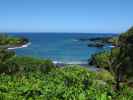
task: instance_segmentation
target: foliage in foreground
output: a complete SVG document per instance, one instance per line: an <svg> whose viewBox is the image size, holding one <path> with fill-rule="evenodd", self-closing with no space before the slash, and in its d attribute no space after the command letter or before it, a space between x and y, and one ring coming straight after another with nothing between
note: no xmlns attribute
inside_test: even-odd
<svg viewBox="0 0 133 100"><path fill-rule="evenodd" d="M114 92L110 84L109 84L105 81L99 79L95 72L91 72L84 68L78 67L79 66L75 66L69 67L71 66L67 66L64 68L57 68L54 70L48 73L43 73L39 71L35 72L23 73L15 75L11 75L1 74L0 77L0 83L1 81L0 88L0 99L3 100L18 100L27 99L32 100L30 99L41 100L114 100L112 99L121 100L125 100L124 97L127 100L132 100L133 96L132 95L133 92L129 91L128 87L123 89L128 89L120 92L122 92L122 95L120 95L117 97L118 94Z"/></svg>
<svg viewBox="0 0 133 100"><path fill-rule="evenodd" d="M12 74L3 72L0 76L0 100L52 100L126 100L132 100L133 96L132 94L133 92L130 88L122 86L124 87L121 89L120 93L116 93L113 88L114 80L110 73L106 71L103 70L98 72L93 72L88 70L88 69L81 67L77 65L71 66L67 66L60 68L56 67L52 64L50 60L32 59L34 58L28 57L13 57L11 61L15 63L16 64L18 68L17 72L16 72ZM12 69L12 65L10 65L11 70Z"/></svg>

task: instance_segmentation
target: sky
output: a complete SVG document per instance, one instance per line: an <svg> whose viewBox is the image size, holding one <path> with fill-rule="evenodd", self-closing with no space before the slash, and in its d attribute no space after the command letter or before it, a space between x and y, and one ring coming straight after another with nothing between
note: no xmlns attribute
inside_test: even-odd
<svg viewBox="0 0 133 100"><path fill-rule="evenodd" d="M133 25L133 0L0 0L0 32L70 32L99 33L118 33L126 31L127 29Z"/></svg>

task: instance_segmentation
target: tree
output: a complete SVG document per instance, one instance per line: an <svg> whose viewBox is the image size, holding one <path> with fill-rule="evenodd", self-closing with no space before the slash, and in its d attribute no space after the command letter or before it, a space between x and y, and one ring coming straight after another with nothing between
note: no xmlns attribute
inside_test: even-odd
<svg viewBox="0 0 133 100"><path fill-rule="evenodd" d="M115 79L116 83L116 90L119 90L120 88L120 82L123 81L127 80L128 78L128 81L130 77L133 77L133 52L132 54L133 50L133 27L131 28L127 31L128 32L122 33L118 38L116 43L115 41L115 48L113 48L109 51L104 51L106 52L99 53L93 56L92 55L92 59L91 63L96 65L97 66L101 68L103 68L111 72Z"/></svg>
<svg viewBox="0 0 133 100"><path fill-rule="evenodd" d="M8 49L0 48L0 73L10 73L17 70L17 66L14 62L10 61L15 54L15 52L7 50Z"/></svg>
<svg viewBox="0 0 133 100"><path fill-rule="evenodd" d="M133 27L131 28L126 32L121 35L120 35L118 43L116 47L118 50L117 55L116 53L114 57L113 54L114 56L113 51L113 49L111 50L111 54L110 59L111 63L109 67L110 67L110 70L115 77L116 83L116 89L119 90L120 88L120 83L124 78L125 75L129 77L130 77L130 74L132 78L132 75L131 75L133 72L133 52L132 54L133 48Z"/></svg>
<svg viewBox="0 0 133 100"><path fill-rule="evenodd" d="M7 50L3 48L0 48L0 64L4 64L16 54L12 51Z"/></svg>

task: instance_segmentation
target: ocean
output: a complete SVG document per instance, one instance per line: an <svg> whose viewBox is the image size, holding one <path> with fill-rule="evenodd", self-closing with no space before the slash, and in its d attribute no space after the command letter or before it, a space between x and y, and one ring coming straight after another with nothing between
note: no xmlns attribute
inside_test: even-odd
<svg viewBox="0 0 133 100"><path fill-rule="evenodd" d="M111 34L91 33L55 33L9 33L9 35L15 36L19 36L27 38L30 40L30 45L26 46L22 48L15 49L17 55L26 56L30 56L38 58L50 59L55 63L75 64L86 64L88 63L88 59L90 59L91 55L104 50L110 49L109 45L107 45L101 48L93 47L88 47L88 42L90 41L80 41L80 39L85 39L99 37L108 37L117 35L115 34Z"/></svg>

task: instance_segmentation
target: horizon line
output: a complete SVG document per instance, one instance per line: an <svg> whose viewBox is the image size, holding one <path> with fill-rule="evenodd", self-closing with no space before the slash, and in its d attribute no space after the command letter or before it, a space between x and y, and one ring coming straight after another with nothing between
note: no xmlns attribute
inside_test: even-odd
<svg viewBox="0 0 133 100"><path fill-rule="evenodd" d="M32 34L33 33L34 34L38 34L36 33L40 34L38 33L43 34L47 34L45 33L54 34L52 33L57 34L120 34L124 32L0 32L1 33L8 33L6 34L10 33L13 34L11 33L16 34L20 34L24 33L25 35L25 33Z"/></svg>

